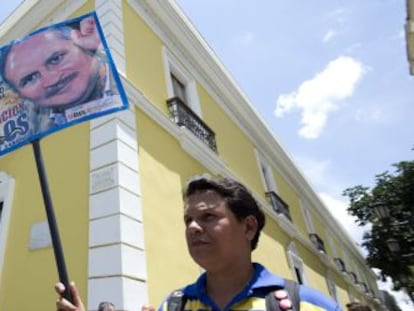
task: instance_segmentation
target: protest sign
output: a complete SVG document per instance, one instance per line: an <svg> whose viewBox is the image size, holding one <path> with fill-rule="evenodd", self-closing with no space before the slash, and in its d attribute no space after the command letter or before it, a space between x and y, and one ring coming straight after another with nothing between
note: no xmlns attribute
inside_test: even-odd
<svg viewBox="0 0 414 311"><path fill-rule="evenodd" d="M70 301L73 301L69 289L69 281L61 243L40 146L40 138L70 126L110 113L128 108L127 99L111 56L96 14L93 12L74 19L37 30L26 36L13 40L10 44L0 47L0 156L16 149L28 143L32 143L48 222L60 281L67 286L63 296Z"/></svg>
<svg viewBox="0 0 414 311"><path fill-rule="evenodd" d="M111 56L96 14L93 12L86 15L64 22L48 26L16 40L0 48L0 155L7 153L19 147L57 131L84 121L127 108L128 104L127 99Z"/></svg>

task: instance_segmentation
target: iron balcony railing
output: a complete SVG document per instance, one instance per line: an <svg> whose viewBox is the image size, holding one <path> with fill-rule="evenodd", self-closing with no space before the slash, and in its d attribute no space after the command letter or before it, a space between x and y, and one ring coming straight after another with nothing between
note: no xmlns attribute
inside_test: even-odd
<svg viewBox="0 0 414 311"><path fill-rule="evenodd" d="M366 292L367 294L371 292L370 291L367 284L364 282L360 282L359 284L363 290L365 294Z"/></svg>
<svg viewBox="0 0 414 311"><path fill-rule="evenodd" d="M167 100L167 104L172 118L177 125L186 127L190 131L198 138L202 141L212 150L217 153L217 149L215 137L215 133L206 125L204 121L199 118L179 97L174 97Z"/></svg>
<svg viewBox="0 0 414 311"><path fill-rule="evenodd" d="M350 271L351 272L348 272L349 277L353 283L357 284L358 283L358 279L356 274L355 273Z"/></svg>
<svg viewBox="0 0 414 311"><path fill-rule="evenodd" d="M318 251L319 251L326 254L326 251L323 240L315 233L310 233L309 235L310 239Z"/></svg>
<svg viewBox="0 0 414 311"><path fill-rule="evenodd" d="M375 295L374 291L370 288L368 294L368 296L373 297L375 297Z"/></svg>
<svg viewBox="0 0 414 311"><path fill-rule="evenodd" d="M341 258L337 257L336 258L335 256L334 261L339 271L344 272L346 272L346 267L344 262Z"/></svg>
<svg viewBox="0 0 414 311"><path fill-rule="evenodd" d="M282 214L291 221L292 221L292 219L290 213L288 204L283 201L280 196L279 196L273 191L269 191L265 193L265 194L273 210L278 214Z"/></svg>

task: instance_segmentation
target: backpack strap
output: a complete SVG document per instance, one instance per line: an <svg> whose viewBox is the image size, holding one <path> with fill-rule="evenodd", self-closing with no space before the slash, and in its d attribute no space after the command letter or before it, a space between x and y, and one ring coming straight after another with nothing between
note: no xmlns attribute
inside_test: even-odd
<svg viewBox="0 0 414 311"><path fill-rule="evenodd" d="M186 295L184 294L182 290L176 290L171 293L167 300L167 311L184 311L184 309L187 299Z"/></svg>
<svg viewBox="0 0 414 311"><path fill-rule="evenodd" d="M300 287L298 283L294 281L287 279L285 279L285 289L287 290L289 299L292 301L292 311L300 311L300 298L299 287Z"/></svg>
<svg viewBox="0 0 414 311"><path fill-rule="evenodd" d="M284 311L280 308L279 304L279 302L276 298L273 290L266 295L265 300L266 307L266 311Z"/></svg>
<svg viewBox="0 0 414 311"><path fill-rule="evenodd" d="M292 303L292 308L289 310L294 311L300 311L300 302L299 289L299 285L298 283L291 280L289 280L285 279L285 285L284 289L287 291L288 295L288 299L290 299ZM265 298L266 306L266 311L286 311L280 307L280 302L275 296L275 291L271 291L271 292L267 294Z"/></svg>
<svg viewBox="0 0 414 311"><path fill-rule="evenodd" d="M187 296L183 292L182 290L175 290L170 295L167 300L167 311L184 311L185 305L187 300ZM300 305L299 284L296 282L291 280L285 279L285 285L284 289L288 292L288 298L292 301L292 306L291 311L300 311ZM279 300L276 299L275 295L275 291L272 291L266 295L265 299L266 307L266 311L284 311L279 304Z"/></svg>

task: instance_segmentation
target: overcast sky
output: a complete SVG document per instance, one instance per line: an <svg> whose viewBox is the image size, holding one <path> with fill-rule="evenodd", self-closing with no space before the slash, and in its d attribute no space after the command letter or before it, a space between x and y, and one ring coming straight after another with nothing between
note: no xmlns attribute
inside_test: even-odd
<svg viewBox="0 0 414 311"><path fill-rule="evenodd" d="M404 160L413 160L414 134L413 109L412 105L414 80L409 74L404 29L406 14L405 0L350 0L346 1L330 0L300 1L296 0L177 0L177 2L250 100L252 104L273 132L277 139L287 151L331 212L343 225L357 242L361 240L363 229L355 226L353 219L346 214L347 199L341 195L345 188L361 184L367 186L374 185L376 174L392 169L391 164ZM1 4L0 20L4 19L20 1L8 0ZM414 308L403 303L401 307L407 310ZM399 295L400 302L405 298Z"/></svg>

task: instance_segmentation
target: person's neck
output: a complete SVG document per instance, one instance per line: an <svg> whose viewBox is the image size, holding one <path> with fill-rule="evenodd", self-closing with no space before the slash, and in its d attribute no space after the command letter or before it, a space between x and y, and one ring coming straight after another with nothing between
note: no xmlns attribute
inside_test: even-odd
<svg viewBox="0 0 414 311"><path fill-rule="evenodd" d="M254 274L254 267L251 261L233 264L216 271L207 271L206 289L209 296L216 304L221 310L239 293L246 287L251 280Z"/></svg>

